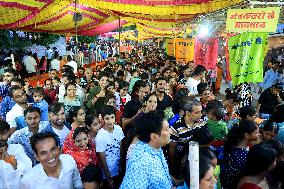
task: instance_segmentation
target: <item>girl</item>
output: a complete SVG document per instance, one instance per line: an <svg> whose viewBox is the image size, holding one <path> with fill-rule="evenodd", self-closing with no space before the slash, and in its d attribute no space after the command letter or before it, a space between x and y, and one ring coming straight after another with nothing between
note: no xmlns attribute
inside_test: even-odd
<svg viewBox="0 0 284 189"><path fill-rule="evenodd" d="M279 127L276 122L266 121L261 131L261 140L264 141L269 141L273 139L277 136L279 129Z"/></svg>
<svg viewBox="0 0 284 189"><path fill-rule="evenodd" d="M240 125L234 125L227 135L227 140L225 141L224 148L224 162L222 166L221 167L221 177L220 175L222 185L224 189L230 188L230 187L237 176L243 169L245 166L246 161L248 153L248 147L250 143L257 140L258 136L259 130L255 122L248 120L241 120L239 124Z"/></svg>
<svg viewBox="0 0 284 189"><path fill-rule="evenodd" d="M86 125L89 130L89 137L95 145L95 138L97 134L97 133L102 126L101 121L100 123L99 117L92 114L90 114L86 116L86 122L85 120Z"/></svg>
<svg viewBox="0 0 284 189"><path fill-rule="evenodd" d="M119 108L118 110L116 104L116 100L115 96L110 94L111 95L107 95L105 98L105 104L108 105L109 105L115 108L116 112L116 123L119 125L121 125L121 119L122 113Z"/></svg>
<svg viewBox="0 0 284 189"><path fill-rule="evenodd" d="M89 140L88 136L89 130L85 127L76 127L78 128L72 130L66 139L64 143L63 148L62 150L64 154L68 154L72 156L76 162L78 168L80 173L81 174L85 167L91 164L97 165L97 159L95 147L93 143Z"/></svg>
<svg viewBox="0 0 284 189"><path fill-rule="evenodd" d="M128 85L129 85L126 81L122 81L119 83L119 87L116 93L115 92L116 102L117 109L119 109L122 113L124 110L124 108L125 104L131 100L131 96L128 93Z"/></svg>
<svg viewBox="0 0 284 189"><path fill-rule="evenodd" d="M74 106L70 108L68 115L68 122L72 125L70 126L74 129L78 127L84 127L86 126L85 122L85 118L86 116L85 111L83 107L75 106Z"/></svg>

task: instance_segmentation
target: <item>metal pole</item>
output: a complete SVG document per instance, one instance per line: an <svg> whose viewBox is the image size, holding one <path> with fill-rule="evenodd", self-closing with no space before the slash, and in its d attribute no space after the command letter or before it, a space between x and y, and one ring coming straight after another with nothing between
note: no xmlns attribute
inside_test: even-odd
<svg viewBox="0 0 284 189"><path fill-rule="evenodd" d="M120 56L121 44L121 20L119 16L119 54Z"/></svg>
<svg viewBox="0 0 284 189"><path fill-rule="evenodd" d="M78 23L77 14L77 0L75 0L75 12L76 16L75 23L75 30L76 34L75 39L76 44L75 49L75 54L79 53L78 52L78 35L77 34L78 30L78 26L77 21Z"/></svg>

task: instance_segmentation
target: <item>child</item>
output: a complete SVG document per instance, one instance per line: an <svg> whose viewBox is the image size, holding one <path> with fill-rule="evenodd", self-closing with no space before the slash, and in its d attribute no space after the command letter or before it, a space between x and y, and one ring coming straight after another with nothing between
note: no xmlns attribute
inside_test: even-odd
<svg viewBox="0 0 284 189"><path fill-rule="evenodd" d="M131 71L131 76L132 74L131 79L129 85L129 91L131 94L134 85L136 82L136 81L140 80L138 71L135 69Z"/></svg>
<svg viewBox="0 0 284 189"><path fill-rule="evenodd" d="M39 87L38 87L34 89L33 96L34 101L33 106L33 107L37 107L40 108L41 112L41 121L48 121L48 106L49 106L47 102L44 99L44 92L43 88Z"/></svg>
<svg viewBox="0 0 284 189"><path fill-rule="evenodd" d="M122 131L121 127L115 124L115 115L116 113L114 107L110 106L104 106L101 110L101 114L103 121L103 128L100 129L95 139L96 147L96 151L99 155L103 171L103 176L105 188L109 187L110 188L114 188L115 185L118 189L118 183L116 182L118 178L120 157L120 150L121 142L124 137L123 131Z"/></svg>
<svg viewBox="0 0 284 189"><path fill-rule="evenodd" d="M225 117L225 109L219 106L215 106L217 107L212 107L211 109L207 109L208 113L208 118L209 120L207 122L208 127L212 134L215 142L218 141L223 141L228 132L227 126L225 122L223 121L222 121ZM213 146L218 147L220 146L217 146L213 145Z"/></svg>
<svg viewBox="0 0 284 189"><path fill-rule="evenodd" d="M86 119L85 123L90 132L89 133L89 137L93 142L95 145L95 138L98 132L101 128L102 126L98 116L96 116L93 114L89 114L86 117Z"/></svg>
<svg viewBox="0 0 284 189"><path fill-rule="evenodd" d="M51 104L55 102L56 100L56 90L53 88L52 81L51 79L47 79L44 83L45 84L44 87L44 94L46 98L44 99L50 104Z"/></svg>

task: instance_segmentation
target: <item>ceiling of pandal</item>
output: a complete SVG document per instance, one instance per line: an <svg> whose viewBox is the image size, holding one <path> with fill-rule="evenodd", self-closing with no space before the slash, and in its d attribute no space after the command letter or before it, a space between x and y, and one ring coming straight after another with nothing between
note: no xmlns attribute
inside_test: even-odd
<svg viewBox="0 0 284 189"><path fill-rule="evenodd" d="M82 13L82 20L78 22L78 34L91 36L111 31L116 29L123 25L130 25L135 24L141 35L148 36L170 36L178 34L185 30L191 23L199 19L201 15L212 15L218 19L224 20L224 16L221 10L231 7L243 7L247 6L247 1L241 0L17 0L0 0L0 29L13 29L27 31L60 33L58 34L76 33L73 17L74 13L78 12Z"/></svg>

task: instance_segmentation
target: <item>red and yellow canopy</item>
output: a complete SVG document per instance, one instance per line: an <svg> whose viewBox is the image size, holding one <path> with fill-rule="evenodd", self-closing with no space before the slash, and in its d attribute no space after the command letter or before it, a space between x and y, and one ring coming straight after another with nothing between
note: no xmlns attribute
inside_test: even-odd
<svg viewBox="0 0 284 189"><path fill-rule="evenodd" d="M95 35L103 32L107 32L118 28L119 24L118 19L123 20L119 23L122 25L126 23L136 24L139 30L150 35L171 35L171 33L178 34L177 28L181 28L184 23L188 22L200 14L211 12L242 2L244 0L77 0L77 9L75 9L74 0L0 0L0 28L5 29L17 29L27 31L43 32L62 33L75 33L75 25L73 20L73 16L76 11L82 13L83 19L78 22L78 33L84 35Z"/></svg>

